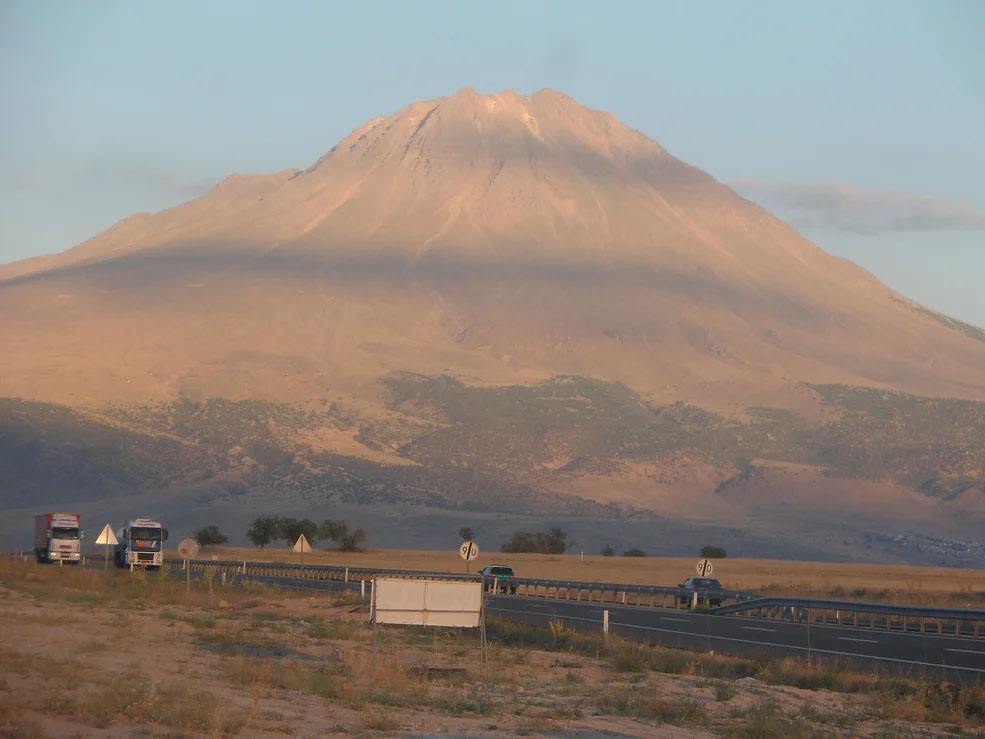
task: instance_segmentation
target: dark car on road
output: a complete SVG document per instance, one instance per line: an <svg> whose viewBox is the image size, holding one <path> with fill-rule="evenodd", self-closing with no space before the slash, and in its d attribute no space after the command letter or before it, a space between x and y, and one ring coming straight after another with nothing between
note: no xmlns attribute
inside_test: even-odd
<svg viewBox="0 0 985 739"><path fill-rule="evenodd" d="M704 577L690 577L678 586L678 599L681 604L689 604L692 600L693 594L697 593L698 603L708 605L713 607L721 605L725 598L724 589L720 582L716 579Z"/></svg>
<svg viewBox="0 0 985 739"><path fill-rule="evenodd" d="M508 592L515 594L517 590L517 585L515 573L511 567L504 565L497 565L493 564L484 568L479 572L482 577L484 591L501 592L505 593Z"/></svg>

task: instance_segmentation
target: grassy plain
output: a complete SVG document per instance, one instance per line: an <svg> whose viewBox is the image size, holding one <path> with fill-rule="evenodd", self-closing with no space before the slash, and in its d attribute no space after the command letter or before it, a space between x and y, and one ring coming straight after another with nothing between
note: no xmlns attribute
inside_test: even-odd
<svg viewBox="0 0 985 739"><path fill-rule="evenodd" d="M881 737L985 735L985 690L788 660L744 659L649 647L575 633L558 622L541 629L491 621L488 663L481 665L474 635L454 631L382 627L378 660L374 673L366 604L351 599L286 591L258 584L193 583L189 592L178 578L0 560L0 736L356 736L450 734L473 736L608 736Z"/></svg>
<svg viewBox="0 0 985 739"><path fill-rule="evenodd" d="M766 593L902 603L950 605L965 607L985 607L985 574L984 570L856 563L834 563L732 558L714 560L714 575L729 589ZM473 573L490 562L510 564L519 576L599 582L663 585L676 585L693 573L698 558L646 558L561 555L512 554L482 552L469 566ZM317 549L304 555L307 563L355 567L380 567L465 573L465 564L455 551L429 551L373 549L361 552L345 552ZM298 562L299 555L284 547L252 548L216 547L203 550L199 557L236 560Z"/></svg>

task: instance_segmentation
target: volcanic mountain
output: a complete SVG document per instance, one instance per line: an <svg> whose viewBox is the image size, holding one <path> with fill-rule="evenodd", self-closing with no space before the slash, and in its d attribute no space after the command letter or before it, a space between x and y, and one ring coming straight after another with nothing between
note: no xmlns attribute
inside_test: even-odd
<svg viewBox="0 0 985 739"><path fill-rule="evenodd" d="M797 434L847 417L846 394L830 388L863 388L891 405L901 398L985 399L985 333L900 296L855 264L826 253L767 212L605 112L592 110L557 92L480 94L468 87L449 97L420 102L360 126L308 169L265 175L232 175L201 197L156 214L137 213L66 253L0 266L0 395L67 406L136 433L175 434L175 403L254 402L308 409L332 402L335 421L286 424L275 435L295 455L303 448L391 465L420 465L438 450L482 464L496 444L460 449L440 429L489 430L490 399L482 394L537 388L540 398L580 399L598 411L601 394L632 393L615 415L668 416L668 407L704 409L722 425L756 423L758 408L798 418ZM567 433L531 417L532 402L520 400L493 425L499 431L534 424L509 444L533 435L544 449L519 477L530 488L607 502L600 490L621 474L624 501L668 511L691 489L710 491L739 475L744 485L757 478L735 460L749 450L667 445L634 457L627 452L577 454ZM966 479L974 490L983 476L978 458L926 473L927 479ZM625 480L628 458L639 464L663 460L662 472ZM865 478L918 488L925 480L882 471ZM789 453L786 462L813 465L809 453ZM160 417L120 409L168 407ZM977 430L982 406L972 402L971 428ZM550 476L560 469L570 476L564 485Z"/></svg>

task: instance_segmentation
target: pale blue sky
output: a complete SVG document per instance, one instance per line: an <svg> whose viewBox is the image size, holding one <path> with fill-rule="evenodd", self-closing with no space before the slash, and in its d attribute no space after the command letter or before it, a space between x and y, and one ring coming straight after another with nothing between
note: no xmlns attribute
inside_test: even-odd
<svg viewBox="0 0 985 739"><path fill-rule="evenodd" d="M793 223L825 249L852 259L907 295L945 312L985 326L985 2L781 2L733 3L460 2L420 3L185 2L0 0L0 263L69 248L132 212L157 210L190 198L231 172L266 172L309 165L365 119L471 85L484 92L557 88L590 106L606 110Z"/></svg>

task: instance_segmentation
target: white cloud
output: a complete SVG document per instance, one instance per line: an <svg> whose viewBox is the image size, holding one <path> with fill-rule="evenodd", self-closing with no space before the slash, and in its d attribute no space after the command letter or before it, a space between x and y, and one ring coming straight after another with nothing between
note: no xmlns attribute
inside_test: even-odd
<svg viewBox="0 0 985 739"><path fill-rule="evenodd" d="M867 190L840 183L776 181L745 179L729 183L739 193L773 211L797 227L838 229L863 234L873 234L889 231L922 231L952 229L985 229L985 212L951 199L909 192L888 190Z"/></svg>

